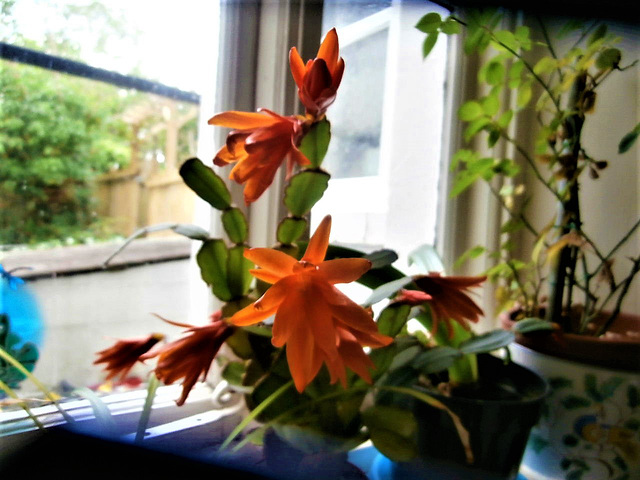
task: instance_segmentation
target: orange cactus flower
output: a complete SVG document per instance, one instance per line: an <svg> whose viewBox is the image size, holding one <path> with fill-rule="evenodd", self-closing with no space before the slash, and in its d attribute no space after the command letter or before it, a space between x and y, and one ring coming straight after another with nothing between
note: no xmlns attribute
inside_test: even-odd
<svg viewBox="0 0 640 480"><path fill-rule="evenodd" d="M112 346L97 353L100 356L94 361L94 365L105 363L104 370L108 372L106 379L107 381L119 375L122 381L133 367L137 361L144 361L143 355L147 354L158 342L164 339L164 334L155 333L144 337L119 340Z"/></svg>
<svg viewBox="0 0 640 480"><path fill-rule="evenodd" d="M331 216L325 216L309 242L306 252L300 261L280 251L266 248L254 248L245 250L245 257L262 268L250 271L257 278L273 284L260 299L235 314L228 320L239 327L256 324L275 314L272 333L272 344L277 347L287 346L286 351L289 368L297 390L301 393L318 373L323 363L327 365L333 384L338 380L346 387L346 366L370 382L369 370L375 367L363 350L362 346L379 347L392 343L392 338L379 333L376 324L369 313L338 290L334 285L355 281L371 268L371 262L361 258L347 258L324 261L329 242Z"/></svg>
<svg viewBox="0 0 640 480"><path fill-rule="evenodd" d="M453 337L453 330L449 322L453 319L469 331L468 321L477 322L484 313L480 307L469 297L468 292L470 288L479 286L486 280L486 276L471 277L455 276L442 276L438 273L431 273L427 275L414 277L414 281L420 289L432 297L428 302L432 310L433 322L433 334L437 331L439 321L444 321L450 337Z"/></svg>
<svg viewBox="0 0 640 480"><path fill-rule="evenodd" d="M159 356L155 371L157 378L166 384L171 384L183 377L183 387L181 396L176 403L179 406L183 405L191 390L201 376L204 381L214 358L227 338L232 335L235 329L220 318L222 316L214 314L211 318L212 322L203 326L195 326L169 322L175 325L190 327L184 332L184 336L162 347L154 356Z"/></svg>
<svg viewBox="0 0 640 480"><path fill-rule="evenodd" d="M303 135L305 120L297 116L284 117L265 109L261 109L257 112L249 112L229 111L215 115L209 120L207 124L226 127L234 129L228 134L225 145L219 150L214 159L214 165L224 166L230 163L236 163L230 174L229 178L240 184L244 184L244 198L247 205L257 200L271 184L278 169L286 157L287 161L288 176L296 163L301 166L310 164L309 160L297 147Z"/></svg>
<svg viewBox="0 0 640 480"><path fill-rule="evenodd" d="M317 53L317 58L308 61L305 65L296 48L291 48L289 58L291 71L298 88L298 96L305 107L307 113L315 117L321 117L334 101L343 75L345 65L343 59L339 55L339 43L335 28L327 33Z"/></svg>

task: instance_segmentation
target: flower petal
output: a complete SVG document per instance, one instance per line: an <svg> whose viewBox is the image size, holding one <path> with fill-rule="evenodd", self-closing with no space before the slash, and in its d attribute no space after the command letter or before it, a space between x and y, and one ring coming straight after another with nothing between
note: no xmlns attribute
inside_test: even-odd
<svg viewBox="0 0 640 480"><path fill-rule="evenodd" d="M319 266L319 271L323 274L326 281L331 284L342 283L347 283L355 281L370 269L372 264L369 260L361 258L342 258L322 262Z"/></svg>
<svg viewBox="0 0 640 480"><path fill-rule="evenodd" d="M294 265L297 263L296 259L278 250L267 248L252 248L244 250L244 256L255 264L264 269L269 273L280 278L290 275L292 273Z"/></svg>
<svg viewBox="0 0 640 480"><path fill-rule="evenodd" d="M289 60L291 72L295 82L298 87L300 88L303 82L305 71L305 66L303 61L298 52L296 47L292 47L289 54Z"/></svg>
<svg viewBox="0 0 640 480"><path fill-rule="evenodd" d="M339 52L339 47L338 36L335 28L332 28L326 35L322 43L319 48L317 55L317 58L322 59L326 62L327 66L332 70L338 60Z"/></svg>
<svg viewBox="0 0 640 480"><path fill-rule="evenodd" d="M313 336L309 335L309 332L302 328L295 328L291 333L286 349L286 354L290 372L297 390L300 394L314 378L317 371L313 372L318 363L314 361L315 354L314 349Z"/></svg>
<svg viewBox="0 0 640 480"><path fill-rule="evenodd" d="M301 260L309 262L318 266L323 261L328 247L331 227L331 216L327 215L323 219L315 231L309 242L304 255Z"/></svg>
<svg viewBox="0 0 640 480"><path fill-rule="evenodd" d="M263 321L275 313L277 309L277 306L270 310L260 309L255 308L254 303L249 305L236 313L228 320L231 324L238 326L247 326L259 323Z"/></svg>
<svg viewBox="0 0 640 480"><path fill-rule="evenodd" d="M270 126L279 122L279 119L275 118L272 116L256 112L228 111L216 115L208 120L208 124L226 127L236 129L251 129Z"/></svg>

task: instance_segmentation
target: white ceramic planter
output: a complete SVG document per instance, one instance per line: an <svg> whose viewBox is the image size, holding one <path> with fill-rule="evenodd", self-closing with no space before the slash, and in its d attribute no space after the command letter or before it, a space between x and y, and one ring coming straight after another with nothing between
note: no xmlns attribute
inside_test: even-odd
<svg viewBox="0 0 640 480"><path fill-rule="evenodd" d="M547 379L551 387L551 392L545 403L542 418L532 430L522 464L522 472L528 480L605 480L627 480L640 479L640 372L612 370L561 359L535 351L515 343L510 349L514 361L536 372Z"/></svg>

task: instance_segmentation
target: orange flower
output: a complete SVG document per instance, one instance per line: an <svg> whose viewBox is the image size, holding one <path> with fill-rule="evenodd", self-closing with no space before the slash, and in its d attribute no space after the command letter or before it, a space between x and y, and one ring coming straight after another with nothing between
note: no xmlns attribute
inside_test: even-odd
<svg viewBox="0 0 640 480"><path fill-rule="evenodd" d="M334 102L342 77L345 65L343 59L339 57L339 46L337 34L335 28L328 32L318 51L316 58L308 61L305 65L295 46L290 51L289 58L292 75L298 87L298 96L305 107L307 113L315 117L319 117L325 113L327 108Z"/></svg>
<svg viewBox="0 0 640 480"><path fill-rule="evenodd" d="M221 319L221 314L215 314L211 316L212 323L202 326L195 326L169 322L175 325L190 327L185 331L186 335L164 346L153 356L158 356L158 362L155 369L156 377L166 384L171 384L183 377L183 387L182 394L177 403L178 407L183 405L188 395L200 376L205 379L212 362L225 340L233 334L234 328Z"/></svg>
<svg viewBox="0 0 640 480"><path fill-rule="evenodd" d="M309 159L298 150L297 146L303 134L304 119L297 117L284 117L265 109L260 109L259 112L248 112L230 111L214 115L207 124L235 129L228 134L225 145L219 150L214 159L214 164L221 166L236 162L230 173L230 178L240 184L245 184L244 197L246 205L257 200L271 184L278 169L284 159L288 159L288 176L292 172L295 162L300 166L310 164Z"/></svg>
<svg viewBox="0 0 640 480"><path fill-rule="evenodd" d="M121 380L127 375L137 361L143 361L142 356L148 352L160 341L164 339L164 335L156 333L145 337L119 340L112 346L97 353L99 356L93 363L96 365L102 363L106 363L104 370L108 372L106 379L107 381L119 375Z"/></svg>
<svg viewBox="0 0 640 480"><path fill-rule="evenodd" d="M466 329L470 328L466 321L477 322L484 312L468 295L468 289L480 285L486 280L486 276L473 277L451 276L442 276L438 273L432 273L428 275L418 276L413 279L420 289L432 297L428 302L431 308L433 317L433 334L437 331L439 320L444 321L450 337L453 337L453 330L449 322L453 319Z"/></svg>
<svg viewBox="0 0 640 480"><path fill-rule="evenodd" d="M239 327L256 324L275 314L272 333L272 344L277 347L287 346L286 352L290 371L297 390L301 393L315 377L324 362L327 366L334 384L338 379L346 386L346 366L370 382L369 369L375 367L363 350L363 346L380 347L390 343L392 338L380 334L370 314L339 291L334 284L353 282L371 268L369 260L358 258L347 258L324 261L329 241L331 217L326 215L309 242L306 252L300 261L282 252L266 248L253 248L245 251L245 257L262 268L250 271L257 278L273 284L260 299L236 313L228 320Z"/></svg>

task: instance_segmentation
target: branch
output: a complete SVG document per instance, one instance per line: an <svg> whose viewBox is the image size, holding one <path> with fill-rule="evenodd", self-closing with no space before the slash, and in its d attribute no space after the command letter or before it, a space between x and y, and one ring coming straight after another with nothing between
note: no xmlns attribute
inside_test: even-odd
<svg viewBox="0 0 640 480"><path fill-rule="evenodd" d="M602 325L595 336L599 336L606 332L611 326L618 316L621 310L621 305L624 298L628 292L635 275L640 271L640 257L633 259L633 265L629 274L623 282L617 286L616 290L622 285L622 289L616 300L616 304L612 313L608 320ZM605 303L610 299L613 292L611 292Z"/></svg>

